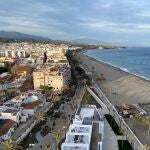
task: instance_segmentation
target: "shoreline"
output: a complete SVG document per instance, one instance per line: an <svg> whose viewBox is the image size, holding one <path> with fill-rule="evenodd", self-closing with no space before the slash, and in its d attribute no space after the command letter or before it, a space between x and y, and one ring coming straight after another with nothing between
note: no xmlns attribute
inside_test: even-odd
<svg viewBox="0 0 150 150"><path fill-rule="evenodd" d="M88 70L92 72L92 68L94 65L95 69L94 71L95 73L95 78L97 82L98 85L102 90L108 97L112 103L112 104L116 105L127 104L149 103L150 101L149 99L150 95L150 81L132 73L126 71L120 68L104 62L97 60L92 57L88 56L82 51L83 52L81 52L77 54L77 58L80 58L81 64L89 69ZM102 81L98 80L98 78L100 75L102 73L106 80ZM112 94L114 93L117 93L117 95ZM110 89L110 91L107 90Z"/></svg>
<svg viewBox="0 0 150 150"><path fill-rule="evenodd" d="M83 55L94 61L101 63L103 63L103 64L108 66L116 70L120 71L124 73L127 73L128 75L132 75L147 82L150 83L150 79L147 78L143 76L141 76L137 74L133 73L129 71L125 71L129 69L125 68L124 69L118 66L111 64L111 63L100 60L98 60L90 56L85 54L86 52L90 50L91 49L84 51L81 52L81 55Z"/></svg>

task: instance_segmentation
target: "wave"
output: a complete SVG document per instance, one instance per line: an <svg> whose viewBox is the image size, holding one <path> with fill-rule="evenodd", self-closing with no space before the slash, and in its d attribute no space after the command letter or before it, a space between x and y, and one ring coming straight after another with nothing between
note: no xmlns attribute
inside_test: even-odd
<svg viewBox="0 0 150 150"><path fill-rule="evenodd" d="M85 53L83 54L91 58L101 62L105 64L116 68L120 70L133 75L139 78L141 78L147 81L150 81L150 79L144 76L134 73L130 71L126 68L121 67L110 63L99 59L95 57L89 56L89 55Z"/></svg>

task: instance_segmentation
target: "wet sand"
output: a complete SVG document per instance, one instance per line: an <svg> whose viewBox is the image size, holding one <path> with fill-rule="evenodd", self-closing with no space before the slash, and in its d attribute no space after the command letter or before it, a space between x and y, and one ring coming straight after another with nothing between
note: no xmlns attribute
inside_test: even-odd
<svg viewBox="0 0 150 150"><path fill-rule="evenodd" d="M112 66L110 65L96 60L83 54L84 53L79 53L78 56L81 63L85 65L88 69L92 71L92 67L94 66L95 67L94 72L95 79L96 78L102 74L103 74L106 79L105 81L97 81L98 84L101 88L103 92L107 95L109 99L114 105L118 105L124 103L129 104L142 103L146 103L150 102L150 83L149 81L132 74L131 74L120 69Z"/></svg>

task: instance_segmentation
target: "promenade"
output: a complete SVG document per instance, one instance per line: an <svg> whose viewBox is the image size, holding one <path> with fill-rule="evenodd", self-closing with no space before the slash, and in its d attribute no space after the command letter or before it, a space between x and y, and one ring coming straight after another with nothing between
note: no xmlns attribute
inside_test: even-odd
<svg viewBox="0 0 150 150"><path fill-rule="evenodd" d="M55 125L51 133L49 133L45 136L44 137L39 135L39 143L37 143L34 147L28 148L31 150L35 150L39 149L42 150L46 150L46 146L50 144L52 146L52 150L56 150L56 146L60 141L64 139L68 128L71 122L72 118L73 118L76 111L77 107L79 107L81 101L84 94L84 87L79 85L76 90L75 94L71 101L67 102L64 103L62 107L62 104L59 108L59 111L63 114L60 117L55 119ZM53 120L51 118L47 118L47 123L45 123L49 126L52 126ZM60 137L56 143L55 133L57 133L60 132ZM65 117L67 119L64 119L64 115Z"/></svg>
<svg viewBox="0 0 150 150"><path fill-rule="evenodd" d="M114 95L113 94L113 92L116 93L116 91L110 90L107 88L105 88L105 85L110 82L110 83L115 81L112 80L117 80L116 77L120 79L125 78L125 76L129 76L129 74L124 72L114 68L106 65L105 63L104 67L105 65L104 69L103 66L101 69L101 62L98 69L96 68L95 67L94 71L92 70L92 66L96 67L95 62L96 63L99 64L99 62L82 55L82 53L80 57L81 65L82 63L82 68L89 74L92 79L92 83L95 90L96 90L104 104L109 108L111 106L110 110L110 114L115 117L114 118L119 125L121 120L122 127L121 125L122 130L126 131L127 133L127 137L129 141L133 146L134 149L137 150L141 150L142 144L136 136L137 135L135 135L137 131L135 129L133 134L133 132L129 127L128 125L118 113L113 105L120 104L126 101L119 100L121 95L120 92L118 95L118 93ZM104 73L104 75L106 79L105 81L97 81L96 79L98 76L98 71L104 71L105 73L105 68L107 73L108 73L106 77ZM118 77L116 76L115 76L115 72L118 71L119 72ZM126 100L127 104L129 102L130 104L130 100L128 99L124 99ZM122 72L125 75L121 77ZM114 72L111 72L111 69L113 69ZM113 95L114 96L110 97L111 93ZM132 99L132 95L131 94L130 99ZM111 78L107 78L108 75ZM92 75L92 72L94 73ZM123 96L122 96L123 98L125 97ZM131 104L133 102L132 100ZM114 77L116 78L113 78L114 75ZM124 95L126 94L125 92ZM134 100L135 96L133 99ZM134 141L133 139L134 136ZM149 145L148 142L147 144ZM92 63L93 61L94 63ZM144 82L146 82L145 80ZM120 96L118 96L119 94ZM145 144L144 142L143 144ZM93 75L94 74L94 77ZM110 81L111 80L113 81Z"/></svg>

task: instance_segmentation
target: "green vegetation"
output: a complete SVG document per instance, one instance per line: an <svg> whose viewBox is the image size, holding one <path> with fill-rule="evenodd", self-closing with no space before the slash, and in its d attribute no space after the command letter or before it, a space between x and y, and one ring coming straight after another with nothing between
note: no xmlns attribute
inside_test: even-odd
<svg viewBox="0 0 150 150"><path fill-rule="evenodd" d="M30 143L37 143L37 141L35 137L35 134L40 131L41 131L42 127L42 126L46 124L46 120L39 122L31 131L26 137L25 139L24 137L24 139L19 145L23 147L24 149L28 148Z"/></svg>
<svg viewBox="0 0 150 150"><path fill-rule="evenodd" d="M42 86L40 87L42 91L42 93L46 95L47 96L51 96L53 89L53 88L48 86L44 86L40 85Z"/></svg>
<svg viewBox="0 0 150 150"><path fill-rule="evenodd" d="M129 140L118 140L118 142L119 150L133 150L131 144L127 141Z"/></svg>
<svg viewBox="0 0 150 150"><path fill-rule="evenodd" d="M114 132L116 135L122 135L121 131L118 125L114 119L110 114L107 114L105 115L106 119Z"/></svg>
<svg viewBox="0 0 150 150"><path fill-rule="evenodd" d="M46 136L50 131L51 133L52 128L48 126L44 126L43 128L42 126L41 132L40 132L42 136Z"/></svg>
<svg viewBox="0 0 150 150"><path fill-rule="evenodd" d="M74 56L72 51L67 51L66 55L70 65L71 65L71 79L70 86L75 85L77 85L78 81L79 82L83 84L90 85L91 82L89 77L85 72L79 65L78 59L77 61Z"/></svg>
<svg viewBox="0 0 150 150"><path fill-rule="evenodd" d="M81 102L81 105L86 105L87 104L91 105L95 105L98 109L101 108L100 104L86 91Z"/></svg>

